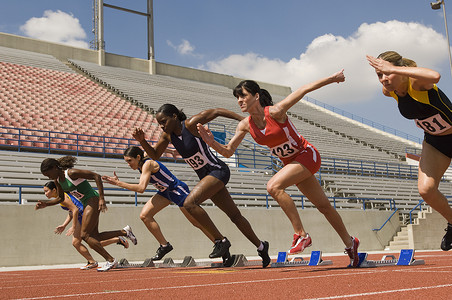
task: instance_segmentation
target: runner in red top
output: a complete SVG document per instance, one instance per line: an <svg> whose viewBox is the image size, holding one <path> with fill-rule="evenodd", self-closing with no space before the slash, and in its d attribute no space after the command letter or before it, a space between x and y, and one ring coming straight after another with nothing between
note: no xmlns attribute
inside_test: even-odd
<svg viewBox="0 0 452 300"><path fill-rule="evenodd" d="M277 104L273 105L272 99L268 91L261 89L256 82L249 80L242 81L234 90L234 94L242 111L250 114L249 118L245 118L237 125L236 132L227 145L223 145L215 141L213 135L208 128L198 123L198 131L205 142L223 156L228 157L232 156L244 137L249 132L257 143L268 146L274 155L278 156L284 163L284 167L275 174L267 184L267 191L279 204L289 219L295 231L292 246L287 253L292 254L300 253L307 247L312 246L311 238L304 228L293 199L284 191L288 187L294 185L307 197L326 218L339 235L346 247L346 253L350 256L352 266L356 267L359 261L358 254L359 239L350 236L339 214L331 205L318 181L314 175L320 167L320 156L317 150L300 135L287 116L287 111L308 93L331 83L338 83L346 80L342 70L330 76L302 86Z"/></svg>

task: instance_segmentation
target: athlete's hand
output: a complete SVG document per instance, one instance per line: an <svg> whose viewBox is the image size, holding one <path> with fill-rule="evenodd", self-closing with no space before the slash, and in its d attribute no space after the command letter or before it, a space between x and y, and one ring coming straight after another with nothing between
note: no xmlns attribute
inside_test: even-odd
<svg viewBox="0 0 452 300"><path fill-rule="evenodd" d="M35 210L41 209L46 207L47 205L47 203L42 201L38 201L35 207Z"/></svg>
<svg viewBox="0 0 452 300"><path fill-rule="evenodd" d="M373 67L377 73L378 72L385 74L386 75L392 74L394 65L389 62L382 59L376 58L372 56L368 55L366 55L366 58L369 63L369 65Z"/></svg>
<svg viewBox="0 0 452 300"><path fill-rule="evenodd" d="M70 236L74 233L75 229L72 227L71 227L67 230L66 235L66 236Z"/></svg>
<svg viewBox="0 0 452 300"><path fill-rule="evenodd" d="M54 231L55 234L61 234L64 230L66 226L62 225L60 225L56 227Z"/></svg>
<svg viewBox="0 0 452 300"><path fill-rule="evenodd" d="M114 171L114 176L105 176L107 175L102 176L102 180L113 185L117 185L117 183L119 180L119 179L115 172Z"/></svg>
<svg viewBox="0 0 452 300"><path fill-rule="evenodd" d="M342 70L335 73L331 75L331 80L332 78L333 82L338 82L336 83L344 82L345 80L344 69L342 69Z"/></svg>
<svg viewBox="0 0 452 300"><path fill-rule="evenodd" d="M141 142L145 140L145 136L144 131L140 128L135 128L132 134L133 138L139 142Z"/></svg>
<svg viewBox="0 0 452 300"><path fill-rule="evenodd" d="M212 133L208 128L207 126L203 126L200 122L199 124L198 122L197 127L199 134L204 141L210 146L212 145L214 141L214 137Z"/></svg>
<svg viewBox="0 0 452 300"><path fill-rule="evenodd" d="M103 198L99 198L99 211L104 212L106 212L108 210L105 200Z"/></svg>

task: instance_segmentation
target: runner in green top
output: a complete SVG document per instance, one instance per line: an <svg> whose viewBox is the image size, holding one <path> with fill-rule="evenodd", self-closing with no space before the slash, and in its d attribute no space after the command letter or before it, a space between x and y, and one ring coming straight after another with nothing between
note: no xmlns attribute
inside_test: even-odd
<svg viewBox="0 0 452 300"><path fill-rule="evenodd" d="M107 271L117 266L118 262L103 247L100 242L118 236L127 236L134 244L138 243L131 229L128 225L122 230L103 232L99 233L98 228L100 211L105 212L107 208L104 196L103 186L101 176L95 172L73 168L78 158L70 156L66 156L57 160L52 158L45 159L41 164L41 173L45 176L54 181L57 187L58 197L50 201L45 202L39 201L36 205L36 209L44 208L47 206L58 204L64 200L64 192L68 192L76 198L81 201L84 207L81 230L81 237L88 245L106 259L106 266L96 269L99 271ZM87 180L95 180L99 192L96 192L91 186Z"/></svg>

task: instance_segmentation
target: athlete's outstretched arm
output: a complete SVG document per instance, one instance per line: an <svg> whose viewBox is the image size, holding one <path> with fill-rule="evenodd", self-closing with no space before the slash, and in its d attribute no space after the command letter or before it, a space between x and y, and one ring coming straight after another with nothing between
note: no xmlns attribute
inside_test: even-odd
<svg viewBox="0 0 452 300"><path fill-rule="evenodd" d="M148 161L143 165L139 183L137 184L132 184L120 181L115 171L113 176L102 176L102 179L108 183L133 191L140 193L143 193L146 189L148 185L151 175L151 173L156 173L159 169L159 164L154 161Z"/></svg>
<svg viewBox="0 0 452 300"><path fill-rule="evenodd" d="M135 128L132 134L132 135L140 144L143 148L147 155L151 158L155 160L158 160L164 152L168 146L170 142L170 137L164 131L161 135L155 147L153 147L146 141L144 131L140 128Z"/></svg>
<svg viewBox="0 0 452 300"><path fill-rule="evenodd" d="M197 124L197 127L199 134L204 141L211 147L223 156L228 158L232 156L239 145L249 130L247 129L249 126L248 119L243 119L237 126L235 134L231 139L227 145L220 144L214 140L214 136L208 128L208 127L200 123Z"/></svg>
<svg viewBox="0 0 452 300"><path fill-rule="evenodd" d="M196 128L198 123L205 124L213 120L218 117L223 117L240 121L245 118L244 117L236 113L226 109L222 108L211 109L205 110L193 116L186 121L186 127L193 133L197 133L197 128Z"/></svg>
<svg viewBox="0 0 452 300"><path fill-rule="evenodd" d="M299 88L293 92L284 99L269 108L269 111L273 118L274 118L278 121L285 121L287 111L294 105L299 101L308 93L330 84L344 82L345 80L344 70L342 70L333 74L329 76L315 81L304 85Z"/></svg>

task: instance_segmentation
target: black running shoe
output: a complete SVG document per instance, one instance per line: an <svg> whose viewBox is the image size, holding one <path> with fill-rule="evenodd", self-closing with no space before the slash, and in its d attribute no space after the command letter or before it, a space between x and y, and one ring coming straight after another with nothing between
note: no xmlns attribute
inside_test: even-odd
<svg viewBox="0 0 452 300"><path fill-rule="evenodd" d="M269 243L266 241L264 241L262 242L264 246L263 250L259 251L258 249L258 254L262 259L262 264L263 268L265 268L270 264L271 260L268 253L269 249Z"/></svg>
<svg viewBox="0 0 452 300"><path fill-rule="evenodd" d="M223 257L228 251L231 245L231 244L227 238L225 237L224 236L224 241L220 240L215 242L214 248L211 254L209 254L209 258L214 258Z"/></svg>
<svg viewBox="0 0 452 300"><path fill-rule="evenodd" d="M223 266L226 267L231 267L233 265L234 261L234 257L231 256L229 250L222 256L223 262Z"/></svg>
<svg viewBox="0 0 452 300"><path fill-rule="evenodd" d="M443 238L441 244L441 249L445 251L452 249L452 224L447 223L449 224L448 225L446 229L445 228L446 233Z"/></svg>
<svg viewBox="0 0 452 300"><path fill-rule="evenodd" d="M168 242L166 246L164 246L160 245L156 252L156 255L150 259L153 260L160 260L168 253L173 250L173 246Z"/></svg>

